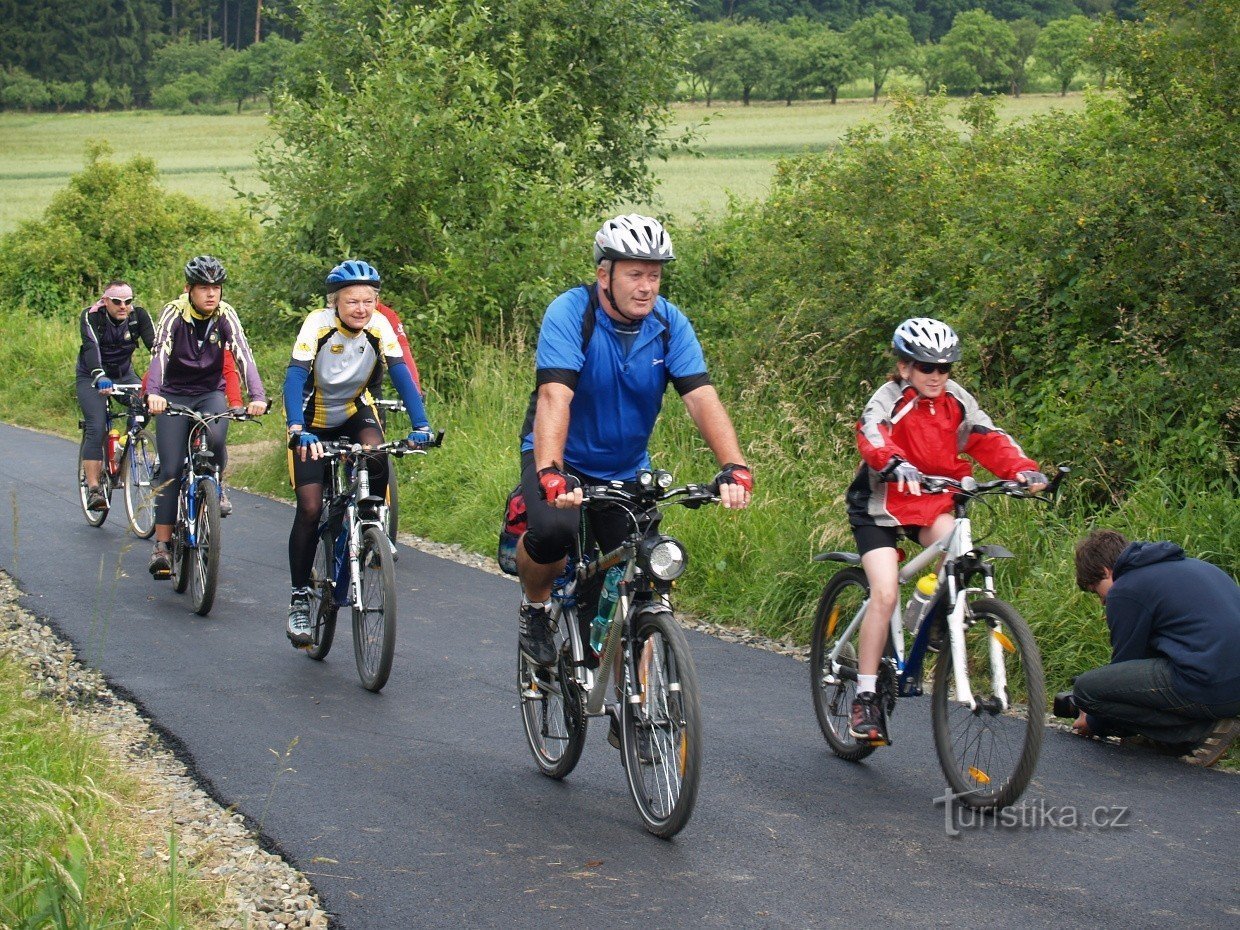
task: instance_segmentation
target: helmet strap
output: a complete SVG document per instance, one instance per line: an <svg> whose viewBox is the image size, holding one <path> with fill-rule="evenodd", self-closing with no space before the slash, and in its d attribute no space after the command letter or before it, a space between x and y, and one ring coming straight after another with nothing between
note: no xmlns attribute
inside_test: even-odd
<svg viewBox="0 0 1240 930"><path fill-rule="evenodd" d="M614 311L625 321L630 324L637 324L643 321L641 317L631 317L619 308L617 303L614 298L611 289L614 283L614 261L612 261L608 268L608 286L601 289L603 294Z"/></svg>

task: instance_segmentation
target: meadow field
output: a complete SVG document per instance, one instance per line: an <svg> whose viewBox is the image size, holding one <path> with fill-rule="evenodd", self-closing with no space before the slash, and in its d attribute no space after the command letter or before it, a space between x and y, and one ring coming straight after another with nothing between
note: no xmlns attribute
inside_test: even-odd
<svg viewBox="0 0 1240 930"><path fill-rule="evenodd" d="M157 163L166 187L220 206L234 201L234 185L245 192L262 190L255 162L255 147L271 138L265 112L254 110L230 115L169 115L151 111L56 114L0 113L0 233L14 228L22 219L37 216L83 162L87 140L105 140L119 158L147 155ZM681 217L720 211L731 195L746 201L763 195L779 157L829 147L854 127L883 118L889 103L843 98L836 106L820 101L794 103L757 102L747 108L732 102L676 105L678 130L696 127L698 156L679 154L655 165L661 203L629 205ZM1083 105L1083 94L1003 97L999 111L1004 119L1027 117L1055 108L1076 109Z"/></svg>

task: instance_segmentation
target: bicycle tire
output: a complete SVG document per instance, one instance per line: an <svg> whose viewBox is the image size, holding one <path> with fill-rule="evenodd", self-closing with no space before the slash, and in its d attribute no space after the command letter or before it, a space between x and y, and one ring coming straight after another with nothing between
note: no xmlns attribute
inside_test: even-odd
<svg viewBox="0 0 1240 930"><path fill-rule="evenodd" d="M629 699L639 693L627 661L625 671L625 685L621 709L622 757L630 791L646 829L659 838L669 839L685 828L693 813L700 781L702 758L702 728L697 675L684 633L670 611L645 611L637 618L635 636L629 648L639 652L639 675L645 673L638 703Z"/></svg>
<svg viewBox="0 0 1240 930"><path fill-rule="evenodd" d="M85 473L84 464L85 438L79 442L77 467L79 498L79 502L87 523L91 526L97 528L103 525L108 515L112 488L110 479L105 470L102 476L102 487L109 500L109 507L102 510L94 511L87 508L88 484Z"/></svg>
<svg viewBox="0 0 1240 930"><path fill-rule="evenodd" d="M154 442L144 429L133 435L123 454L121 465L123 495L130 529L139 538L148 538L154 533L155 519L155 506L158 490L156 474L159 466L158 455Z"/></svg>
<svg viewBox="0 0 1240 930"><path fill-rule="evenodd" d="M392 555L389 541L379 527L371 525L363 528L359 557L358 602L353 605L352 611L354 648L357 668L363 688L376 693L384 687L390 674L394 653L397 609Z"/></svg>
<svg viewBox="0 0 1240 930"><path fill-rule="evenodd" d="M329 654L334 640L338 608L335 602L332 566L334 562L334 541L329 533L325 532L320 535L311 572L310 591L310 600L312 623L312 642L304 651L312 660L321 661Z"/></svg>
<svg viewBox="0 0 1240 930"><path fill-rule="evenodd" d="M970 688L979 703L977 711L953 700L952 656L946 642L935 668L932 716L936 751L949 785L961 804L979 810L1003 809L1013 803L1027 787L1037 763L1044 731L1046 696L1040 654L1029 627L1013 606L997 599L985 598L969 603L970 624L965 628L965 651ZM993 635L1003 661L1008 683L1009 709L1003 712L993 693L989 643Z"/></svg>
<svg viewBox="0 0 1240 930"><path fill-rule="evenodd" d="M859 761L869 756L876 747L868 742L859 741L849 733L851 706L857 691L856 674L859 651L859 628L841 650L838 659L845 672L828 681L830 670L824 667L825 660L861 605L870 595L864 570L849 566L837 572L824 587L815 617L811 641L810 664L811 688L815 713L821 730L832 751L846 761Z"/></svg>
<svg viewBox="0 0 1240 930"><path fill-rule="evenodd" d="M199 616L209 615L217 590L222 539L219 496L215 482L207 478L199 478L198 483L198 508L195 531L195 546L187 552L189 583L192 610Z"/></svg>
<svg viewBox="0 0 1240 930"><path fill-rule="evenodd" d="M518 688L522 720L527 743L540 771L548 777L559 780L571 773L579 762L584 746L588 725L581 688L572 677L563 634L558 629L555 634L559 658L553 670L534 665L518 649ZM564 622L575 622L575 618L567 617Z"/></svg>

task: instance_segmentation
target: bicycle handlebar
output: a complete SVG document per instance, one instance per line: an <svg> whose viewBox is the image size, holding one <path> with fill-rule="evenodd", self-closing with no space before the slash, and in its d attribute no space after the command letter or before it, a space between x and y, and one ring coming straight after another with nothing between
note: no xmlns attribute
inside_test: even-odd
<svg viewBox="0 0 1240 930"><path fill-rule="evenodd" d="M203 413L182 405L170 403L160 415L189 417L207 423L221 419L228 419L243 422L257 422L260 415L252 415L246 412L245 408L233 408L217 413Z"/></svg>
<svg viewBox="0 0 1240 930"><path fill-rule="evenodd" d="M410 443L404 439L390 441L374 446L357 443L327 440L318 442L324 451L320 459L357 454L392 454L396 455L415 454L425 454L427 449L441 447L445 431L437 431L433 440L425 443Z"/></svg>
<svg viewBox="0 0 1240 930"><path fill-rule="evenodd" d="M970 476L958 480L947 476L921 475L920 484L924 493L935 494L952 492L975 498L994 493L1015 497L1053 502L1058 492L1059 486L1071 470L1068 466L1059 466L1054 477L1042 492L1034 493L1027 490L1028 486L1022 482L1008 479L998 479L988 482L978 482Z"/></svg>
<svg viewBox="0 0 1240 930"><path fill-rule="evenodd" d="M640 505L649 503L664 504L680 504L693 509L709 503L716 503L720 501L718 487L712 483L707 484L690 484L657 492L647 491L633 492L614 485L599 485L583 487L583 504L608 502L624 505Z"/></svg>

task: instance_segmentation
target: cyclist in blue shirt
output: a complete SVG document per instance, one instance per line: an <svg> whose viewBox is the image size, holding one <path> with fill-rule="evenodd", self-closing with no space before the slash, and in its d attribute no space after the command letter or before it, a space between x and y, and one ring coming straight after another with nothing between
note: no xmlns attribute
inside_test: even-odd
<svg viewBox="0 0 1240 930"><path fill-rule="evenodd" d="M730 420L710 380L705 360L691 323L678 308L659 295L664 263L674 260L671 240L657 219L630 214L607 221L595 236L596 281L564 292L549 305L542 322L536 354L536 385L522 432L522 487L529 526L517 546L517 566L523 589L519 634L520 650L534 663L549 667L555 660L553 637L546 603L577 531L583 485L635 480L638 471L649 467L648 443L669 382L676 390L722 469L716 477L724 507L747 507L754 484ZM603 509L588 514L592 532L603 550L617 547L629 530L626 516Z"/></svg>

